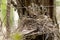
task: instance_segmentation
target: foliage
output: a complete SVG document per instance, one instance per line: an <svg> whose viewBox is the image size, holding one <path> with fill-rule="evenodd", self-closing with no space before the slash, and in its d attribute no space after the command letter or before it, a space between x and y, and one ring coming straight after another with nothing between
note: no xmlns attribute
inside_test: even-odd
<svg viewBox="0 0 60 40"><path fill-rule="evenodd" d="M11 36L13 40L22 40L23 36L23 35L19 33L15 33Z"/></svg>
<svg viewBox="0 0 60 40"><path fill-rule="evenodd" d="M56 1L56 5L59 6L60 6L60 1Z"/></svg>
<svg viewBox="0 0 60 40"><path fill-rule="evenodd" d="M2 14L2 20L5 24L6 20L6 0L2 0L2 5L1 6L2 12L1 16Z"/></svg>
<svg viewBox="0 0 60 40"><path fill-rule="evenodd" d="M2 5L1 6L2 12L1 16L2 14L2 20L5 26L6 22L6 16L7 4L7 0L2 0ZM13 8L11 7L10 19L10 25L12 25L13 21Z"/></svg>

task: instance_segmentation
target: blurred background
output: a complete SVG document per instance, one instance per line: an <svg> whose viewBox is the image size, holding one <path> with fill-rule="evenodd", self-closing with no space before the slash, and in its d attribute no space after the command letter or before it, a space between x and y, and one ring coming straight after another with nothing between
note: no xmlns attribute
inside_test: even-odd
<svg viewBox="0 0 60 40"><path fill-rule="evenodd" d="M59 27L59 32L60 30L60 0L56 0L56 16L58 21Z"/></svg>
<svg viewBox="0 0 60 40"><path fill-rule="evenodd" d="M11 5L11 8L9 10L11 11L10 16L10 20L11 32L12 38L15 40L19 40L20 38L18 37L23 37L17 32L16 31L16 30L18 26L19 21L18 23L19 18L18 13L17 14L16 8ZM6 14L7 4L7 0L0 0L0 26L3 26L2 27L2 31L1 31L1 27L0 28L1 33L0 31L0 40L6 40L2 38L6 37L5 36L6 32L6 22L7 18L6 20ZM57 20L59 25L59 33L60 31L60 0L54 0L54 5L55 3L54 9L55 7L54 12L55 13L56 13ZM3 24L1 24L1 23L2 23ZM15 33L15 34L14 35L14 33Z"/></svg>

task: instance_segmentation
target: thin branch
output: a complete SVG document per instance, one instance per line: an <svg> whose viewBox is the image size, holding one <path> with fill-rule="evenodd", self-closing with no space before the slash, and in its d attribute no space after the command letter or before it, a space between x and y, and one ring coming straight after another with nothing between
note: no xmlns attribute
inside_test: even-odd
<svg viewBox="0 0 60 40"><path fill-rule="evenodd" d="M11 4L16 8L17 8L17 3L16 5L15 1L11 0Z"/></svg>

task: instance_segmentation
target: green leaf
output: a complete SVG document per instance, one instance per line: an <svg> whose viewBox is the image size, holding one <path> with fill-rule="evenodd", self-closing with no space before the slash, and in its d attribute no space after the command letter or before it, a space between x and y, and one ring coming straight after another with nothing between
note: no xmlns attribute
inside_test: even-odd
<svg viewBox="0 0 60 40"><path fill-rule="evenodd" d="M14 33L16 34L12 35L13 40L20 40L24 37L19 33Z"/></svg>
<svg viewBox="0 0 60 40"><path fill-rule="evenodd" d="M1 16L3 16L1 18L4 24L6 23L6 1L8 0L2 0L1 8L2 12Z"/></svg>

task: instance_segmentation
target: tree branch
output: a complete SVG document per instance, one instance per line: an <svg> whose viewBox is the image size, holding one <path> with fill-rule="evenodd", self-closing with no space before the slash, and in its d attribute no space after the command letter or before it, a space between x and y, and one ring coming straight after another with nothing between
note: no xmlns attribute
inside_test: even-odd
<svg viewBox="0 0 60 40"><path fill-rule="evenodd" d="M17 8L17 5L14 0L11 0L11 4L16 8Z"/></svg>

